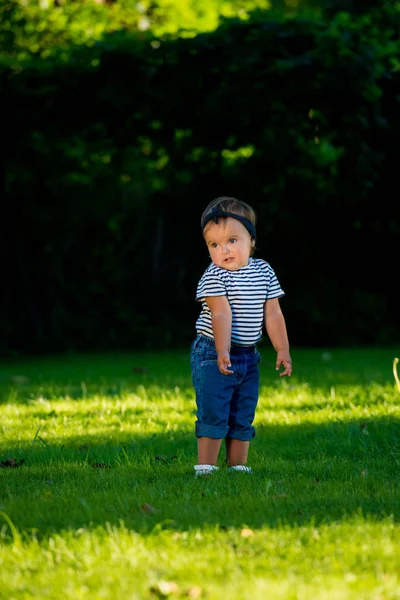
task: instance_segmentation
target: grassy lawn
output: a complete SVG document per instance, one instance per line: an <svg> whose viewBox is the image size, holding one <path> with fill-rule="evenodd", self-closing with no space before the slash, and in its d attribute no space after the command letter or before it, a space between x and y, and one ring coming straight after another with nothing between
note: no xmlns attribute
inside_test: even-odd
<svg viewBox="0 0 400 600"><path fill-rule="evenodd" d="M293 350L294 375L280 380L274 369L274 353L266 346L261 349L262 390L255 423L257 434L249 452L253 475L226 472L222 453L219 473L208 479L195 479L196 441L194 435L195 406L187 353L86 355L3 361L0 365L0 556L0 599L125 600L166 598L326 600L368 599L385 600L400 599L400 395L392 374L393 359L400 354L400 349Z"/></svg>

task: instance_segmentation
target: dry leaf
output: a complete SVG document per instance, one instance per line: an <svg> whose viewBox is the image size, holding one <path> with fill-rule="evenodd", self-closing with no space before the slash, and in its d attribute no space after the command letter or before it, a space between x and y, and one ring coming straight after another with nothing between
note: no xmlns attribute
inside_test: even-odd
<svg viewBox="0 0 400 600"><path fill-rule="evenodd" d="M8 458L4 461L0 461L0 468L15 468L20 466L24 463L25 459Z"/></svg>
<svg viewBox="0 0 400 600"><path fill-rule="evenodd" d="M194 586L187 592L188 597L193 598L198 598L201 596L202 592L201 588L198 586Z"/></svg>
<svg viewBox="0 0 400 600"><path fill-rule="evenodd" d="M254 533L251 529L247 528L243 528L240 533L241 537L246 538L250 537L254 535Z"/></svg>
<svg viewBox="0 0 400 600"><path fill-rule="evenodd" d="M141 510L144 512L153 514L159 512L159 510L152 506L146 503L145 503L141 505Z"/></svg>
<svg viewBox="0 0 400 600"><path fill-rule="evenodd" d="M102 462L97 462L99 463L95 463L91 464L91 467L94 468L107 469L111 468L111 466L106 464Z"/></svg>

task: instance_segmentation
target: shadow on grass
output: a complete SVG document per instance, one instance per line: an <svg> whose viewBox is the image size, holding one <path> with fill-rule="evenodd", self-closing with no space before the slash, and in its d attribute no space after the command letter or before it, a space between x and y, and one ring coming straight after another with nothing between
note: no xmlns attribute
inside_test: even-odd
<svg viewBox="0 0 400 600"><path fill-rule="evenodd" d="M32 443L1 448L0 461L9 458L26 459L21 468L0 468L0 510L8 515L19 530L34 530L39 537L63 530L98 526L107 523L118 525L123 521L127 527L145 534L157 528L170 528L180 530L210 526L226 528L247 526L253 528L274 527L284 524L294 526L311 523L316 525L345 519L360 513L376 520L390 516L399 521L400 424L398 419L388 417L357 422L290 425L261 425L249 451L253 475L226 472L222 449L219 462L221 469L214 477L206 479L194 479L193 467L196 457L196 439L189 431L141 436L120 432L116 439L87 436L61 439L57 442L44 442L37 439Z"/></svg>
<svg viewBox="0 0 400 600"><path fill-rule="evenodd" d="M177 350L166 352L80 354L49 356L0 361L0 403L25 404L38 397L60 399L67 397L73 400L81 400L95 394L110 397L119 396L123 393L136 393L141 386L148 388L159 385L163 389L172 389L176 386L186 389L192 389L188 351ZM397 348L373 348L335 349L328 352L306 348L292 349L295 370L291 379L280 380L275 371L275 353L265 342L259 347L262 357L261 368L261 384L284 390L306 385L313 389L322 389L329 395L332 388L349 385L357 385L366 390L372 384L390 385L394 384L392 370L393 358L399 354Z"/></svg>

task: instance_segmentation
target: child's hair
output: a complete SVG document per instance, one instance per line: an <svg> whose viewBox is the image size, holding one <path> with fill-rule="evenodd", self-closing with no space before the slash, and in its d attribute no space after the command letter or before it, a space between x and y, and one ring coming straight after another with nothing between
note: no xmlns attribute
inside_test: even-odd
<svg viewBox="0 0 400 600"><path fill-rule="evenodd" d="M248 218L253 225L257 224L256 223L256 215L254 210L251 206L244 202L233 197L223 196L224 197L219 197L210 202L202 214L201 221L215 208L222 211L231 212L242 216ZM205 228L207 228L207 224Z"/></svg>
<svg viewBox="0 0 400 600"><path fill-rule="evenodd" d="M254 209L248 204L233 197L223 196L215 199L210 202L204 211L201 217L201 221L215 208L219 210L234 213L247 218L254 226L256 223L256 215ZM210 220L205 226L203 232L203 236L209 225L211 222ZM255 248L253 246L251 253L252 256ZM218 218L224 218L223 216Z"/></svg>

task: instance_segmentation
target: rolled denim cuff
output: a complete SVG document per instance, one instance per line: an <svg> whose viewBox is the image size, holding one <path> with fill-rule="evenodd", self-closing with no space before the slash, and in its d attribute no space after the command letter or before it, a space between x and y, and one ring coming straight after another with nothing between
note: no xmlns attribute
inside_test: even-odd
<svg viewBox="0 0 400 600"><path fill-rule="evenodd" d="M236 439L242 441L251 441L255 436L255 429L256 428L252 427L251 428L244 430L237 430L230 428L229 428L228 432L227 437L234 439Z"/></svg>
<svg viewBox="0 0 400 600"><path fill-rule="evenodd" d="M197 422L196 423L195 429L196 433L196 437L207 437L217 439L221 439L225 438L228 432L228 426L224 427L220 427L206 424Z"/></svg>

